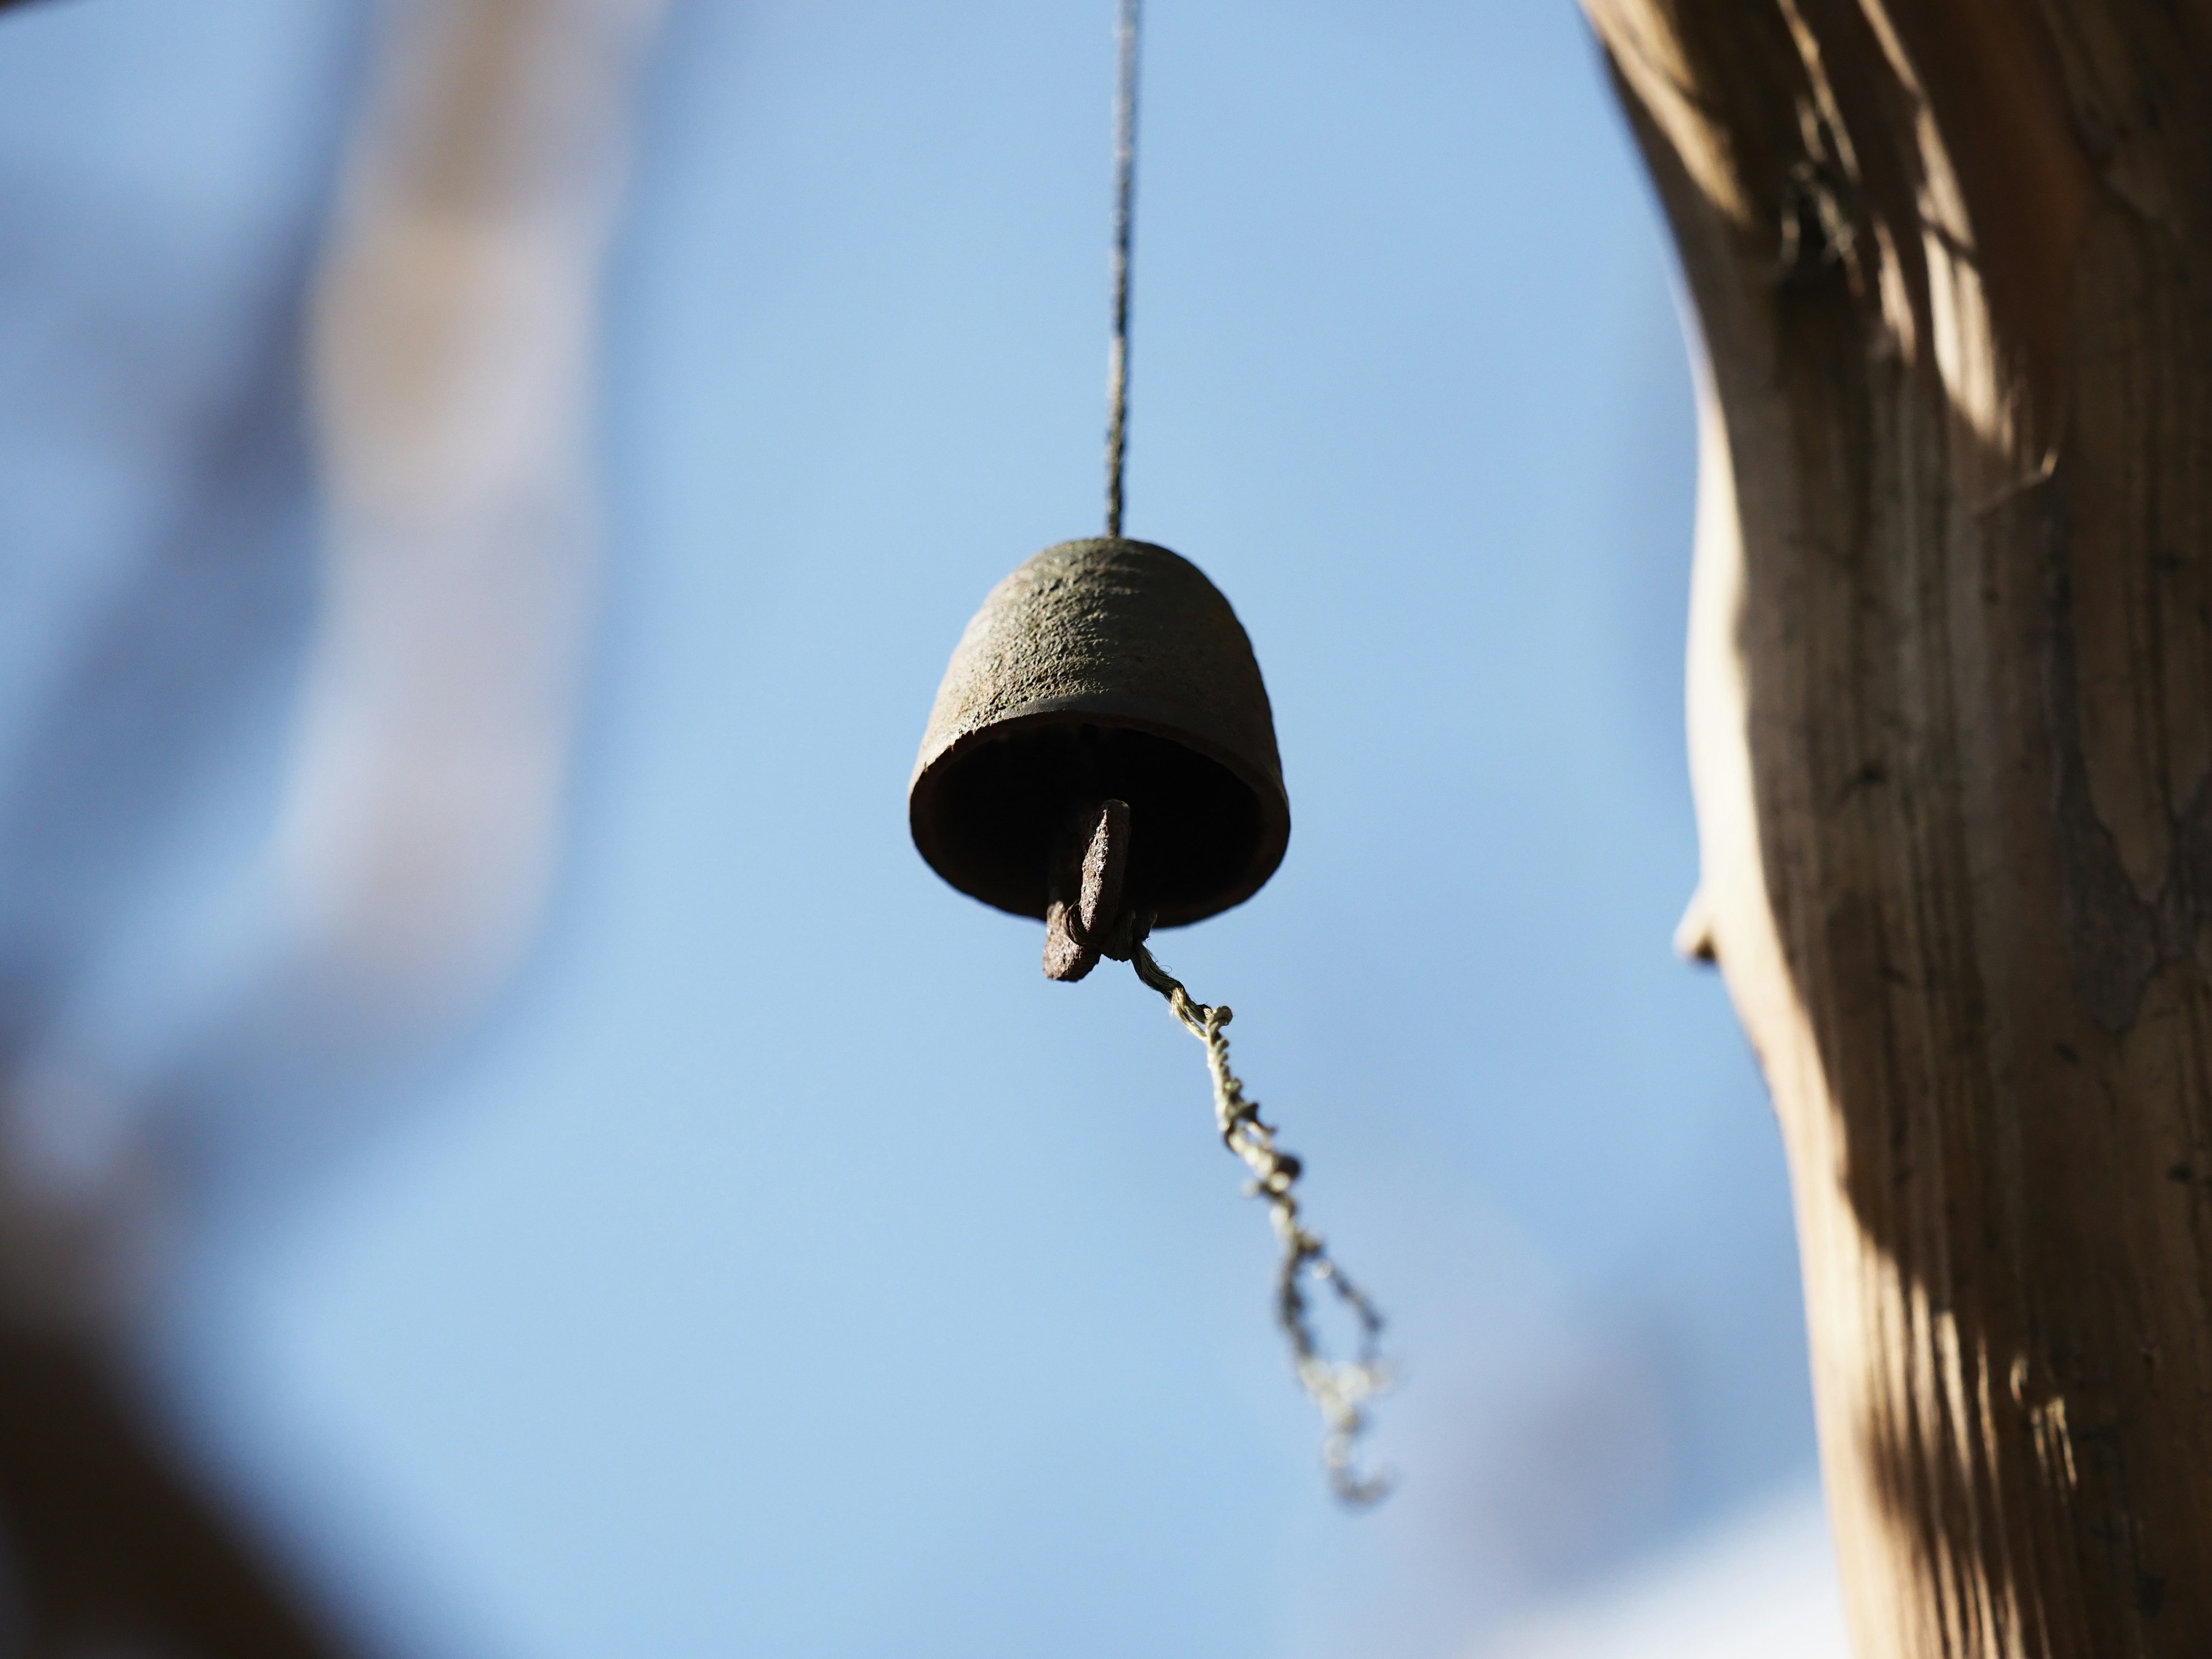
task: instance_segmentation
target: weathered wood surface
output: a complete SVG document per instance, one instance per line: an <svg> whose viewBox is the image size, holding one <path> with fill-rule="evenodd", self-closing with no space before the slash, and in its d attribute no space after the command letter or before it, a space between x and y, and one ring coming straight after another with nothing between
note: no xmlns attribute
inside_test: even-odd
<svg viewBox="0 0 2212 1659"><path fill-rule="evenodd" d="M1689 679L1691 734L1704 869L1685 944L1717 956L1772 1087L1793 1169L1825 1471L1860 1655L2203 1658L2212 1648L2212 8L2186 0L1586 0L1677 239L1709 358Z"/></svg>

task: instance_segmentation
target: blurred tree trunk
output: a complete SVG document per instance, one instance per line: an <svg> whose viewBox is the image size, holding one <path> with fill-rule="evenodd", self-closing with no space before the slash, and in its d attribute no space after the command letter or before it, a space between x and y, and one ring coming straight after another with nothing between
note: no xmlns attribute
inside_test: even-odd
<svg viewBox="0 0 2212 1659"><path fill-rule="evenodd" d="M1705 867L1682 942L1718 960L1772 1089L1792 1165L1825 1471L1855 1641L1863 1659L1946 1655L2203 1659L2212 1649L2212 8L2200 0L1586 0L1678 242L1708 357L1690 672L1691 747Z"/></svg>

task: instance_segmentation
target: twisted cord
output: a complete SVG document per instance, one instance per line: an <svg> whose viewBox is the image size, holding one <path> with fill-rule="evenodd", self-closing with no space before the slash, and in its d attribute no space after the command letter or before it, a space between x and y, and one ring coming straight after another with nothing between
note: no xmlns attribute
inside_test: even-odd
<svg viewBox="0 0 2212 1659"><path fill-rule="evenodd" d="M1367 1402L1389 1388L1390 1373L1376 1351L1384 1322L1374 1305L1330 1259L1322 1239L1303 1226L1294 1187L1302 1171L1298 1158L1275 1147L1275 1129L1265 1123L1230 1067L1225 1028L1233 1018L1229 1006L1199 1004L1151 955L1141 936L1150 929L1140 921L1130 955L1141 982L1164 996L1180 1023L1206 1045L1218 1127L1224 1143L1254 1174L1246 1193L1267 1200L1273 1227L1284 1251L1276 1279L1276 1317L1291 1348L1296 1376L1325 1420L1323 1462L1332 1491L1340 1501L1355 1507L1374 1503L1391 1489L1389 1474L1362 1474L1356 1464L1357 1442L1368 1425ZM1308 1274L1328 1285L1352 1314L1361 1329L1358 1358L1334 1361L1323 1354L1314 1334L1303 1279Z"/></svg>
<svg viewBox="0 0 2212 1659"><path fill-rule="evenodd" d="M1120 0L1117 19L1117 78L1114 128L1115 198L1112 225L1111 286L1112 334L1109 364L1105 535L1111 539L1121 537L1123 512L1123 474L1127 445L1130 272L1133 222L1139 0Z"/></svg>

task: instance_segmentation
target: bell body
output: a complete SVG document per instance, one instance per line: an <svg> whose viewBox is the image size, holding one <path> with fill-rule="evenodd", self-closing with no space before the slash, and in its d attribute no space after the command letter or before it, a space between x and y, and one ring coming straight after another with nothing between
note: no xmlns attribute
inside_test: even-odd
<svg viewBox="0 0 2212 1659"><path fill-rule="evenodd" d="M937 696L909 788L909 819L917 849L951 884L1002 910L1044 917L1067 839L1105 798L1128 802L1131 824L1127 901L1170 927L1201 920L1250 897L1277 868L1287 844L1291 820L1266 690L1249 639L1227 601L1196 567L1165 548L1132 540L1098 538L1056 544L1022 565L994 589L962 636Z"/></svg>

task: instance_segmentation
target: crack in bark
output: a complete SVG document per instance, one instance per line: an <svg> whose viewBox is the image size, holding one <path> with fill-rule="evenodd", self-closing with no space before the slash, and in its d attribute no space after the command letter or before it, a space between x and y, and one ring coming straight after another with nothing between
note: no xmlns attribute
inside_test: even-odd
<svg viewBox="0 0 2212 1659"><path fill-rule="evenodd" d="M2207 950L2207 923L2212 923L2212 772L2201 780L2188 805L2173 822L2167 865L2156 896L2145 898L2126 871L2116 836L2094 805L2085 747L2070 562L2063 490L2053 483L2045 517L2045 589L2049 625L2045 681L2052 754L2052 814L2060 856L2065 932L2075 992L2100 1028L2116 1036L2133 1027L2151 979L2169 963L2192 959L2212 973L2212 950Z"/></svg>

